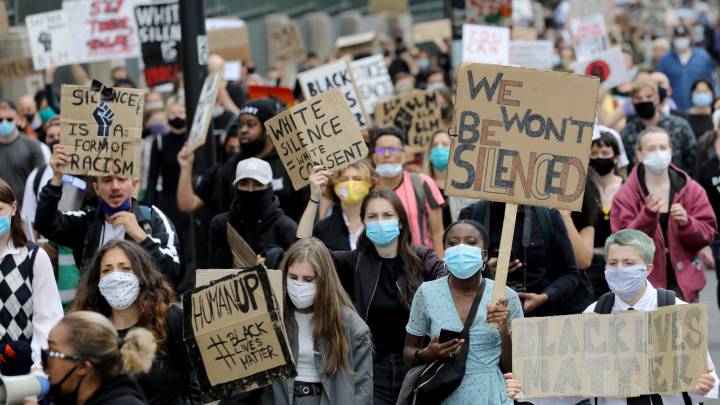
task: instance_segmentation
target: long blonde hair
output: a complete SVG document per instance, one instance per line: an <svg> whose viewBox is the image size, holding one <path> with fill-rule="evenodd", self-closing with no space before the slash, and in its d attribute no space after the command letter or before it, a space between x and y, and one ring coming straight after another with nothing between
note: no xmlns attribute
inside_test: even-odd
<svg viewBox="0 0 720 405"><path fill-rule="evenodd" d="M328 249L318 238L307 238L295 242L286 253L280 267L283 273L283 285L284 297L287 297L287 276L289 267L295 263L306 262L315 270L317 276L316 280L317 290L314 303L313 324L313 340L317 343L323 335L329 340L329 353L320 353L326 363L324 373L329 376L333 375L339 368L348 374L352 373L348 358L349 349L348 338L345 333L342 315L343 306L354 310L354 306L341 284L337 275L335 267ZM286 328L290 329L288 321L292 315L295 308L290 300L286 299L284 316Z"/></svg>

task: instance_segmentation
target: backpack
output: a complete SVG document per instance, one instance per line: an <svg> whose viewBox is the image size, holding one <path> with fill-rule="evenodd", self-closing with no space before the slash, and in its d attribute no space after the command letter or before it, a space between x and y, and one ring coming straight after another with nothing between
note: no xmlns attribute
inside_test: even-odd
<svg viewBox="0 0 720 405"><path fill-rule="evenodd" d="M43 164L37 168L37 172L34 179L33 183L33 187L32 190L34 190L35 194L36 200L39 200L39 198L41 191L42 186L41 183L42 178L45 171L48 166L48 164Z"/></svg>

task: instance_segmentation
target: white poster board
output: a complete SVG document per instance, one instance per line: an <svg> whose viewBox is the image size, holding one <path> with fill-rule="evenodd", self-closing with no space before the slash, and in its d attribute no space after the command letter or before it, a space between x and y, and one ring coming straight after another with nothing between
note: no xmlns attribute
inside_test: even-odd
<svg viewBox="0 0 720 405"><path fill-rule="evenodd" d="M518 66L543 70L551 70L553 66L553 51L554 47L552 41L546 40L524 41L514 40L510 42L510 64Z"/></svg>
<svg viewBox="0 0 720 405"><path fill-rule="evenodd" d="M600 53L593 58L578 62L576 62L574 69L575 73L601 78L601 89L608 90L621 84L631 81L630 75L624 60L622 51L618 48L610 48Z"/></svg>
<svg viewBox="0 0 720 405"><path fill-rule="evenodd" d="M476 62L492 64L506 65L510 63L509 51L510 41L510 31L508 27L485 26L481 25L465 24L463 27L463 37L462 42L463 46L462 61L467 62Z"/></svg>
<svg viewBox="0 0 720 405"><path fill-rule="evenodd" d="M575 51L577 60L583 60L591 58L595 56L609 47L609 42L604 15L597 14L573 19L570 22L570 27L573 38Z"/></svg>
<svg viewBox="0 0 720 405"><path fill-rule="evenodd" d="M37 70L43 70L50 66L60 66L76 62L76 43L73 42L70 29L66 15L61 9L49 12L36 14L26 16L25 21L28 32L28 38L32 54L34 68Z"/></svg>
<svg viewBox="0 0 720 405"><path fill-rule="evenodd" d="M363 100L366 112L372 112L377 101L394 96L394 88L382 55L375 55L368 57L352 61L351 65L354 77L359 91Z"/></svg>

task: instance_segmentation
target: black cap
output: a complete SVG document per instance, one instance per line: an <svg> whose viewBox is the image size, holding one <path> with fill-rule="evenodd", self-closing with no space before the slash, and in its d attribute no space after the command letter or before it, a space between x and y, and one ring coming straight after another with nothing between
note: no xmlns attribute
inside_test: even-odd
<svg viewBox="0 0 720 405"><path fill-rule="evenodd" d="M276 101L269 98L262 99L258 99L245 102L240 110L239 115L246 114L255 116L263 123L277 114L278 110Z"/></svg>
<svg viewBox="0 0 720 405"><path fill-rule="evenodd" d="M673 31L673 35L677 37L680 36L690 36L690 32L687 26L683 25L679 25L675 26Z"/></svg>

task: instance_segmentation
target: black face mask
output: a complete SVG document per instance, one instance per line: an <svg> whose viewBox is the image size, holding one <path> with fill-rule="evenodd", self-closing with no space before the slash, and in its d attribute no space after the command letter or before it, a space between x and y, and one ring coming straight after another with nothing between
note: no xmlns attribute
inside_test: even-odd
<svg viewBox="0 0 720 405"><path fill-rule="evenodd" d="M589 164L599 175L604 176L611 172L614 169L615 165L613 158L591 158Z"/></svg>
<svg viewBox="0 0 720 405"><path fill-rule="evenodd" d="M67 394L63 393L61 388L64 383L73 373L79 367L80 363L77 363L58 383L51 382L51 387L47 397L49 399L56 405L74 405L77 403L77 399L80 386L85 376L81 377L72 393Z"/></svg>
<svg viewBox="0 0 720 405"><path fill-rule="evenodd" d="M441 107L441 116L443 119L447 119L449 118L449 114L450 112L449 107Z"/></svg>
<svg viewBox="0 0 720 405"><path fill-rule="evenodd" d="M658 86L658 92L660 103L662 103L667 97L667 89L661 86Z"/></svg>
<svg viewBox="0 0 720 405"><path fill-rule="evenodd" d="M270 187L266 189L252 192L240 190L236 190L236 196L232 203L231 212L236 216L240 218L261 218L263 210L272 205L274 196L272 188Z"/></svg>
<svg viewBox="0 0 720 405"><path fill-rule="evenodd" d="M242 156L247 157L253 157L258 155L264 148L266 144L267 135L263 134L256 139L252 141L245 143L241 143L240 148L240 152Z"/></svg>
<svg viewBox="0 0 720 405"><path fill-rule="evenodd" d="M55 140L47 144L47 145L51 151L53 150L54 146L60 143L60 141L59 140Z"/></svg>
<svg viewBox="0 0 720 405"><path fill-rule="evenodd" d="M633 104L636 114L641 118L646 119L650 119L655 115L656 111L656 107L652 101L648 101L646 102L635 103Z"/></svg>
<svg viewBox="0 0 720 405"><path fill-rule="evenodd" d="M176 117L168 121L168 123L172 128L177 129L184 129L186 124L186 120L180 117Z"/></svg>
<svg viewBox="0 0 720 405"><path fill-rule="evenodd" d="M32 124L34 120L34 114L25 114L24 116L28 124L28 125L32 125Z"/></svg>

